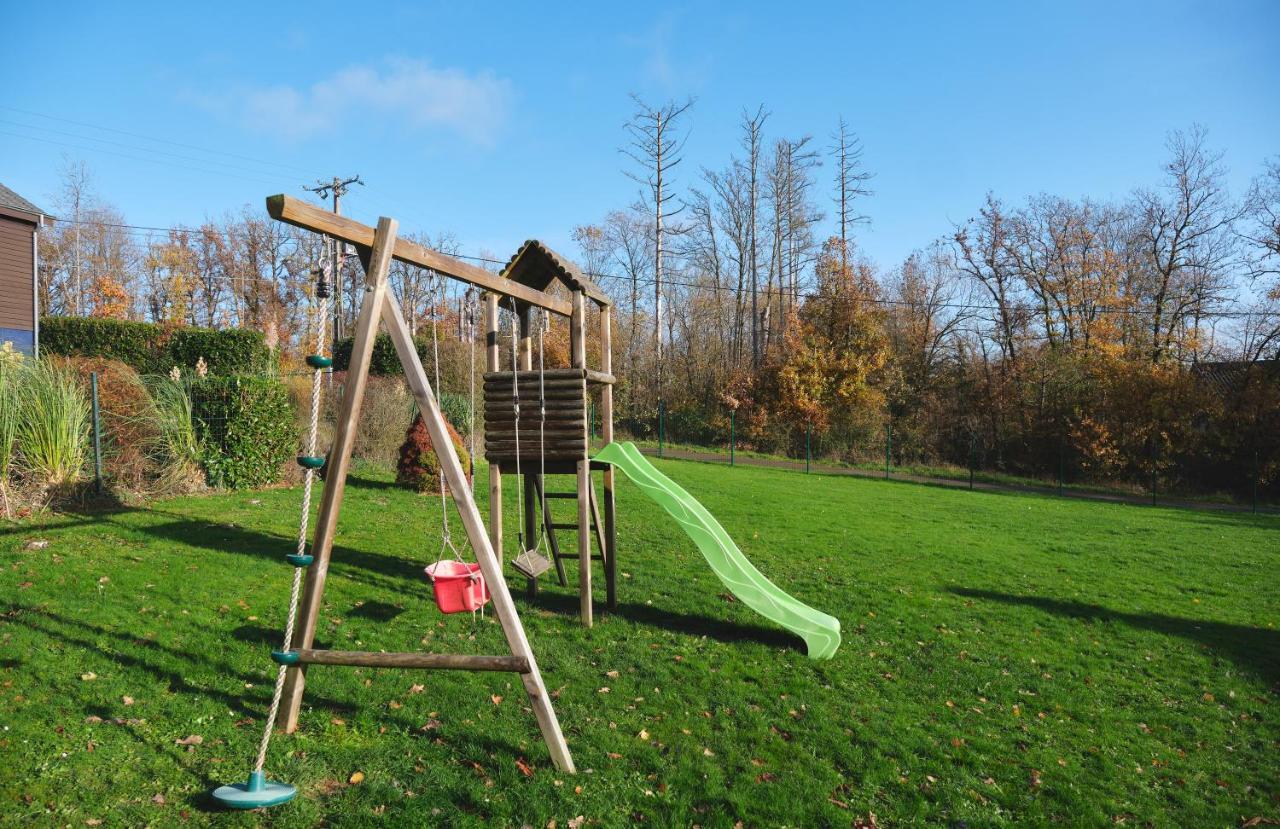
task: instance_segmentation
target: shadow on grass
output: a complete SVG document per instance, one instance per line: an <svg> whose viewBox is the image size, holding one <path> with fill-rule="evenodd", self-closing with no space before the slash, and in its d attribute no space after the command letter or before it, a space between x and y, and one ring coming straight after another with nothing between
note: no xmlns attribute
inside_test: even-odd
<svg viewBox="0 0 1280 829"><path fill-rule="evenodd" d="M101 652L104 639L114 640L115 647L103 657L124 668L145 672L166 683L171 693L207 697L247 716L258 718L266 713L268 700L257 693L258 698L236 696L207 685L196 683L184 676L199 666L210 668L225 677L236 677L242 682L270 689L258 676L245 674L228 663L206 657L185 649L172 648L152 640L124 634L110 628L66 617L43 608L12 604L6 607L0 622L21 625L50 638L89 651ZM307 701L314 705L350 710L351 704L316 696L309 691ZM139 654L125 653L125 648L139 650ZM263 653L264 663L274 668ZM85 708L85 714L98 713Z"/></svg>
<svg viewBox="0 0 1280 829"><path fill-rule="evenodd" d="M1004 593L988 590L965 588L947 588L954 594L974 599L1027 606L1049 613L1072 618L1119 623L1162 634L1176 636L1198 642L1215 653L1228 657L1242 669L1258 675L1272 688L1280 687L1280 631L1233 624L1157 614L1134 613L1112 610L1102 606L1075 601Z"/></svg>
<svg viewBox="0 0 1280 829"><path fill-rule="evenodd" d="M219 522L202 520L166 512L175 520L135 528L147 534L173 544L179 544L225 553L251 556L270 560L287 567L284 556L295 551L296 539ZM332 553L332 566L336 568L349 567L397 580L407 580L405 584L417 586L421 579L422 563L387 553L371 553L335 544Z"/></svg>
<svg viewBox="0 0 1280 829"><path fill-rule="evenodd" d="M658 628L695 637L702 636L730 644L751 641L770 647L794 649L804 652L805 646L801 638L781 629L752 624L747 624L701 614L677 612L646 604L619 602L615 611L597 610L601 616L614 615L637 624ZM574 617L571 622L576 623L580 607L578 595L540 591L536 596L523 598L526 602L536 607Z"/></svg>

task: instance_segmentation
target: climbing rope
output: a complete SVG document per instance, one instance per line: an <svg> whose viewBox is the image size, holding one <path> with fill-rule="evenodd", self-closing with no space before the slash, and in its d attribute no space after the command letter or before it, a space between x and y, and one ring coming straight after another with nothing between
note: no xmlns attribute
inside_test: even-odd
<svg viewBox="0 0 1280 829"><path fill-rule="evenodd" d="M325 343L330 290L326 270L322 269L317 281L316 292L318 303L315 325L315 362L309 361L313 369L309 425L306 448L306 457L316 457L318 425L323 373L325 368L323 354ZM317 469L311 466L305 466L300 520L297 539L295 564L282 650L289 650L292 644L304 571L311 561L305 554L307 541L313 484ZM262 772L280 703L288 666L282 663L278 670L272 699L258 751L254 768L255 772Z"/></svg>

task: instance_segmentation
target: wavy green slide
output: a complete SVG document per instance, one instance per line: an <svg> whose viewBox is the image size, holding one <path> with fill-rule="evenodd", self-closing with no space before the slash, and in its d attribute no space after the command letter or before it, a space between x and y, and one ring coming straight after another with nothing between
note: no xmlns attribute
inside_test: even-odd
<svg viewBox="0 0 1280 829"><path fill-rule="evenodd" d="M832 657L840 644L840 623L836 618L801 603L768 580L746 557L715 518L690 494L652 465L632 443L612 442L593 457L624 471L641 490L670 514L694 542L718 577L730 591L755 611L803 638L810 659L827 659Z"/></svg>

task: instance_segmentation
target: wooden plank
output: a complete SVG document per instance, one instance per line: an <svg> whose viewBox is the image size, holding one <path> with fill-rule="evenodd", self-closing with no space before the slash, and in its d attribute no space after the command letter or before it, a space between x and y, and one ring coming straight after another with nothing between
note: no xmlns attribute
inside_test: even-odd
<svg viewBox="0 0 1280 829"><path fill-rule="evenodd" d="M448 432L445 420L438 405L408 328L393 297L388 295L383 303L383 318L404 369L406 380L418 403L419 409L434 446L443 448L437 455L458 512L490 593L494 610L499 620L512 655L528 659L528 671L520 676L553 762L560 770L573 773L574 765L528 640L504 577L501 562L492 544Z"/></svg>
<svg viewBox="0 0 1280 829"><path fill-rule="evenodd" d="M586 380L588 383L602 385L615 385L616 379L612 373L587 369L586 372Z"/></svg>
<svg viewBox="0 0 1280 829"><path fill-rule="evenodd" d="M300 663L368 667L439 669L450 669L480 671L500 671L526 673L529 669L528 659L516 656L500 656L399 652L377 652L343 651L316 649L298 649Z"/></svg>
<svg viewBox="0 0 1280 829"><path fill-rule="evenodd" d="M546 379L572 379L583 380L587 375L587 371L579 368L545 368L544 372ZM483 378L486 382L494 380L503 380L508 386L511 382L511 371L498 371L490 372L486 371ZM539 372L535 370L523 370L517 373L518 381L532 380L536 383L539 378Z"/></svg>
<svg viewBox="0 0 1280 829"><path fill-rule="evenodd" d="M560 299L442 253L404 239L397 239L392 255L395 259L432 270L500 295L512 297L566 317L572 313L571 304ZM279 194L266 198L267 211L272 218L302 228L361 246L370 247L374 242L375 229L352 219L338 215L290 196Z"/></svg>
<svg viewBox="0 0 1280 829"><path fill-rule="evenodd" d="M308 568L298 616L300 621L289 644L290 649L310 649L313 643L341 504L358 424L358 417L365 390L380 313L387 294L387 277L397 230L397 221L383 216L378 223L365 282L371 286L364 296L354 334L350 365L334 442L328 457L328 470L311 550L314 560ZM296 730L305 684L305 669L296 665L288 669L276 726L288 733Z"/></svg>
<svg viewBox="0 0 1280 829"><path fill-rule="evenodd" d="M551 528L552 516L545 489L545 475L539 474L536 479L539 490L543 526L547 536L548 545L556 568L558 584L562 587L567 587L567 577L563 562L563 558L555 531Z"/></svg>

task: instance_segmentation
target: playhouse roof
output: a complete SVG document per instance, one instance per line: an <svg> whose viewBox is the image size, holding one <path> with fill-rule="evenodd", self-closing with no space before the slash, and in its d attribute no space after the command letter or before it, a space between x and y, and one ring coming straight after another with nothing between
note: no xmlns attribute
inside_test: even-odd
<svg viewBox="0 0 1280 829"><path fill-rule="evenodd" d="M552 281L558 279L572 290L581 290L589 298L602 307L611 305L611 300L602 289L569 260L561 256L539 241L532 239L525 242L503 269L502 275L523 284L544 292Z"/></svg>

